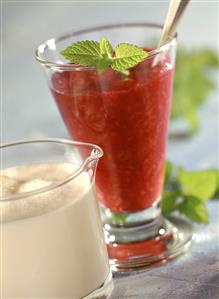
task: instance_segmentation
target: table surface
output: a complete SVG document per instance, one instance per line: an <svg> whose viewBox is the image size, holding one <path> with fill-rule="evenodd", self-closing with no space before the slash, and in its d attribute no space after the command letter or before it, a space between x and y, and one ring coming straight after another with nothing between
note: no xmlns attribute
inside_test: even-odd
<svg viewBox="0 0 219 299"><path fill-rule="evenodd" d="M159 267L151 268L145 271L136 272L131 274L114 274L114 281L115 289L110 299L219 299L219 221L218 223L219 215L219 201L214 201L208 202L208 206L210 217L210 221L208 225L198 225L194 227L194 241L188 252L171 262Z"/></svg>

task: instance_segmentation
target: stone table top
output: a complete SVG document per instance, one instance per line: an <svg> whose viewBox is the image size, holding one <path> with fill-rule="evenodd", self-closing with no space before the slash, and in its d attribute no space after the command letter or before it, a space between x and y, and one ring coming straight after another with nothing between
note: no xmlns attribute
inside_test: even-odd
<svg viewBox="0 0 219 299"><path fill-rule="evenodd" d="M208 207L210 215L210 221L208 225L196 225L194 231L194 241L188 252L177 259L160 267L155 267L145 271L142 271L129 274L114 274L114 281L115 289L110 299L219 299L219 216L219 201L212 201L208 203Z"/></svg>

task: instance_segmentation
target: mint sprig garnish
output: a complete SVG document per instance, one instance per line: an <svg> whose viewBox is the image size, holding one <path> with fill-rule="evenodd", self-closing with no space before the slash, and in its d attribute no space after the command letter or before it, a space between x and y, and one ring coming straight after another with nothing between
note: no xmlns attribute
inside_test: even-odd
<svg viewBox="0 0 219 299"><path fill-rule="evenodd" d="M206 224L209 220L208 211L205 205L205 201L211 199L218 197L219 193L219 170L215 169L211 169L198 171L186 171L181 167L177 168L173 166L172 162L167 161L166 165L165 182L164 190L161 203L162 207L162 214L169 214L175 211L177 211L193 221L196 222Z"/></svg>
<svg viewBox="0 0 219 299"><path fill-rule="evenodd" d="M134 45L126 43L122 43L118 44L114 51L111 44L108 39L102 38L99 42L90 40L81 41L74 43L63 50L59 53L72 63L77 64L83 66L95 66L100 74L102 73L109 67L116 71L127 75L129 73L129 69L135 66L146 58L149 54L144 50Z"/></svg>

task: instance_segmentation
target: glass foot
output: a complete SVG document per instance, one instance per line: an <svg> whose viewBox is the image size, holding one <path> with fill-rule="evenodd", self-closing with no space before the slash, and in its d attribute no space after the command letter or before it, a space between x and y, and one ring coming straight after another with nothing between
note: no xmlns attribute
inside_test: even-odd
<svg viewBox="0 0 219 299"><path fill-rule="evenodd" d="M111 295L113 288L112 273L110 272L103 284L97 289L88 295L80 299L107 299Z"/></svg>
<svg viewBox="0 0 219 299"><path fill-rule="evenodd" d="M118 271L122 272L133 271L146 268L153 266L160 265L169 261L183 253L188 249L192 241L193 229L191 223L179 217L171 216L168 219L161 217L159 222L156 222L156 234L152 236L151 234L145 234L146 238L143 238L143 232L148 231L148 224L136 227L126 228L128 227L113 227L108 225L108 229L106 233L107 244L111 267L113 271ZM150 228L154 231L155 226L150 224ZM128 240L128 235L132 236L132 240ZM133 242L133 236L137 239ZM125 239L120 237L126 235ZM106 230L106 224L105 226L105 232Z"/></svg>

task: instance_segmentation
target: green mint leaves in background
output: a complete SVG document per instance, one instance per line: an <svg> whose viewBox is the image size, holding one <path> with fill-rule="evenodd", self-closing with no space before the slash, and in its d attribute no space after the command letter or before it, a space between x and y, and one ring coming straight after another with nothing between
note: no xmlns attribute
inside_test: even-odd
<svg viewBox="0 0 219 299"><path fill-rule="evenodd" d="M199 122L198 109L207 99L208 94L215 88L216 84L215 80L213 80L209 74L209 71L216 69L219 65L219 58L216 53L212 50L208 49L188 51L179 47L177 54L175 74L173 96L171 119L176 119L183 118L187 123L191 134L195 132L199 129Z"/></svg>
<svg viewBox="0 0 219 299"><path fill-rule="evenodd" d="M128 70L136 65L145 59L149 54L141 48L131 44L125 43L118 44L114 51L111 44L106 38L102 38L99 42L89 40L76 42L69 46L65 49L60 52L62 56L63 56L72 63L77 64L83 66L93 66L97 67L98 73L103 73L109 66L114 70L123 74L128 75Z"/></svg>
<svg viewBox="0 0 219 299"><path fill-rule="evenodd" d="M164 190L161 203L162 207L162 214L169 214L176 211L184 215L191 220L198 223L208 223L208 212L204 202L207 200L217 198L219 194L219 170L215 169L204 170L198 171L186 171L180 167L178 168L174 167L170 161L166 162L165 181Z"/></svg>

